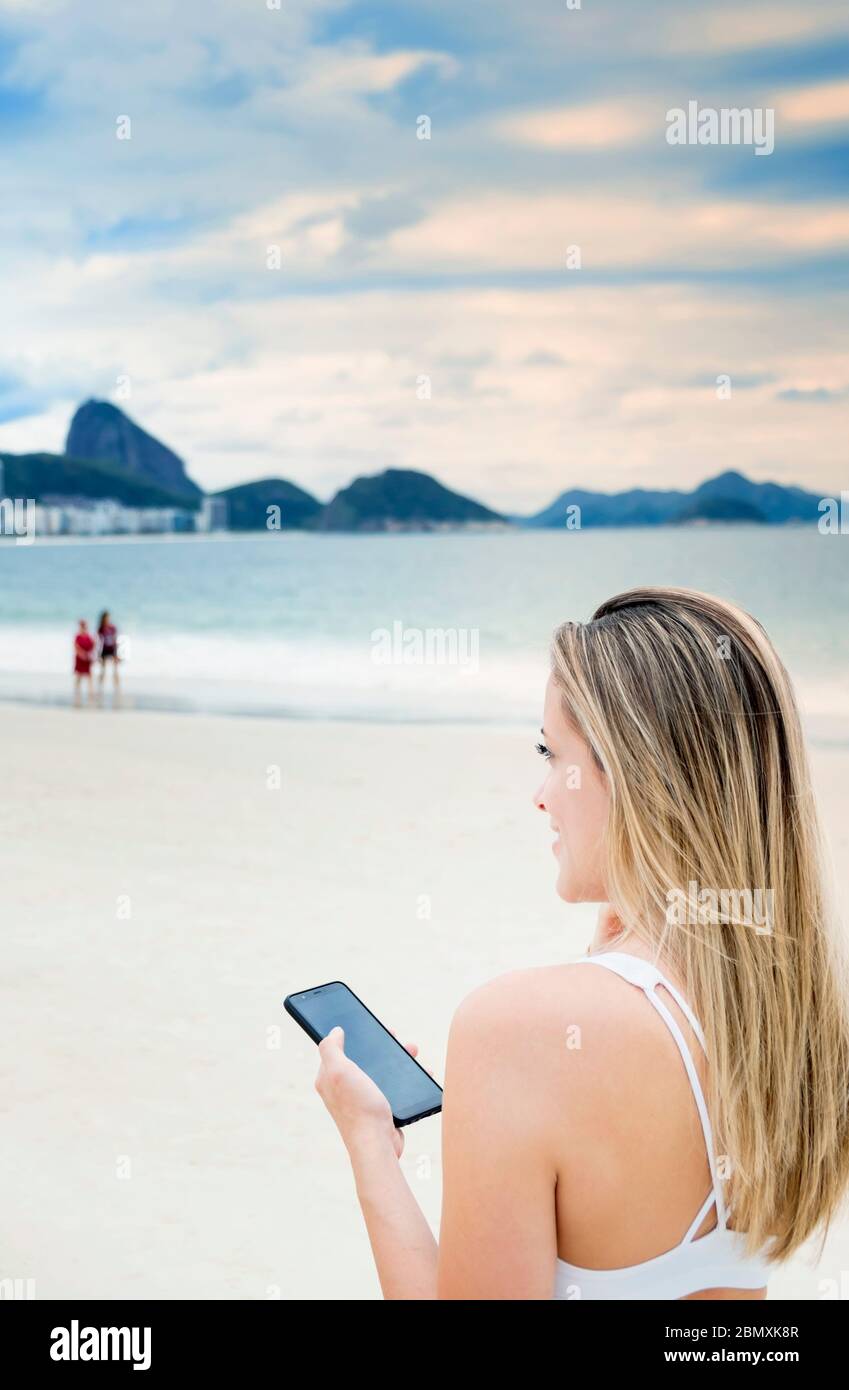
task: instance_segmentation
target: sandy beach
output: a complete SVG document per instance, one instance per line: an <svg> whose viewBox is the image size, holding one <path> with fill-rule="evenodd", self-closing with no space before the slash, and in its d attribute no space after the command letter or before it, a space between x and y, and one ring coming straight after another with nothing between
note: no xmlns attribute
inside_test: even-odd
<svg viewBox="0 0 849 1390"><path fill-rule="evenodd" d="M531 728L298 722L149 713L9 707L0 709L4 732L1 1146L4 1157L0 1278L34 1279L36 1298L368 1299L381 1297L344 1147L314 1088L317 1050L282 1011L286 993L337 978L344 979L403 1040L419 1042L421 1062L441 1081L450 1016L467 991L499 972L568 959L586 947L596 909L564 906L556 897L547 826L530 804L540 773ZM837 745L814 749L815 771L847 911L849 751ZM849 1282L849 1218L831 1231L819 1266L799 1257L774 1276L769 1297L811 1300L827 1296L826 1280ZM441 1205L440 1120L437 1115L408 1128L402 1166L436 1233Z"/></svg>

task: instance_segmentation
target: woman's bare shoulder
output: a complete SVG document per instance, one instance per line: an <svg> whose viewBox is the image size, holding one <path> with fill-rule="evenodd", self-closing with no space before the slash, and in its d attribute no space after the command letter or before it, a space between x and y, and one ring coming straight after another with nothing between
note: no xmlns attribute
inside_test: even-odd
<svg viewBox="0 0 849 1390"><path fill-rule="evenodd" d="M503 1017L516 1019L516 1009L543 1008L544 1014L537 1022L557 1022L562 1018L564 1005L582 1008L590 1015L598 1011L607 1012L613 1003L618 1014L634 1017L644 1014L642 993L610 971L590 968L578 962L567 962L561 964L519 968L496 976L471 990L458 1005L455 1016Z"/></svg>
<svg viewBox="0 0 849 1390"><path fill-rule="evenodd" d="M529 1074L538 1063L544 1064L544 1075L558 1088L567 1076L595 1086L601 1074L610 1075L612 1064L629 1071L656 1049L657 1033L652 1024L652 1012L641 992L610 972L574 962L511 970L475 987L461 1002L452 1018L451 1033L456 1037L474 1035L485 1041L495 1059L509 1060ZM579 1070L572 1064L578 1055L582 1062Z"/></svg>

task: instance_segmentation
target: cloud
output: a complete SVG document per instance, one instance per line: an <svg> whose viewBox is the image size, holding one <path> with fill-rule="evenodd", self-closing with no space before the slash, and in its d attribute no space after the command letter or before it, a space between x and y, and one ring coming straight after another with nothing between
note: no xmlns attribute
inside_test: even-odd
<svg viewBox="0 0 849 1390"><path fill-rule="evenodd" d="M552 150L600 149L613 146L618 149L641 140L653 129L659 128L655 117L643 107L623 102L600 102L578 107L564 107L519 113L506 118L498 124L497 129L504 139Z"/></svg>
<svg viewBox="0 0 849 1390"><path fill-rule="evenodd" d="M779 94L771 99L780 120L807 126L840 123L849 123L849 79L805 87Z"/></svg>
<svg viewBox="0 0 849 1390"><path fill-rule="evenodd" d="M844 0L817 0L816 5L806 7L793 1L784 6L776 0L756 5L749 0L745 8L727 5L720 7L712 5L701 12L688 7L686 14L674 16L665 27L666 37L672 52L700 52L727 53L743 50L768 49L838 32L845 32L846 14Z"/></svg>
<svg viewBox="0 0 849 1390"><path fill-rule="evenodd" d="M58 448L79 398L114 395L119 375L131 379L130 413L185 455L193 473L209 487L280 472L322 493L387 463L443 472L447 482L513 511L543 504L564 485L691 484L722 465L825 484L842 479L847 403L843 398L849 221L837 198L843 79L836 80L836 5L678 6L646 0L634 25L632 0L566 11L562 0L459 6L452 0L423 0L413 8L326 0L288 0L275 12L258 0L206 0L203 8L160 0L116 10L111 0L0 3L3 38L1 114L12 120L4 151L9 192L0 205L0 372L16 376L0 441L8 449ZM669 150L663 113L692 95L718 102L726 91L733 106L777 98L780 142L769 160L729 148ZM713 384L721 371L733 376L732 399L718 403ZM433 140L416 139L416 117L433 115ZM812 392L838 392L827 410L811 411ZM116 140L116 116L132 116L132 140ZM432 399L419 401L413 383L430 374ZM567 247L581 246L582 270L567 269ZM686 27L669 39L670 15Z"/></svg>
<svg viewBox="0 0 849 1390"><path fill-rule="evenodd" d="M511 511L541 507L565 486L690 485L726 466L763 478L771 473L819 487L837 485L844 476L849 400L835 400L812 432L808 400L775 400L774 391L841 382L845 350L840 328L848 298L833 291L782 302L770 296L675 286L398 291L304 295L284 300L232 300L214 314L199 316L192 305L154 306L140 285L135 299L106 297L95 316L86 316L87 294L71 287L61 317L53 317L49 356L38 357L44 340L39 315L50 299L50 286L39 289L33 315L17 304L5 340L29 356L24 381L43 392L57 369L64 372L61 419L52 405L42 415L0 426L0 448L11 450L60 447L74 404L86 393L115 399L118 374L130 377L131 397L116 402L185 457L193 476L210 488L275 473L325 495L357 475L394 466L437 472L447 484ZM731 399L718 399L715 380L721 372L732 376ZM420 399L415 388L422 373L431 377L431 399ZM762 376L765 384L738 390L736 377ZM526 365L541 352L552 359L549 367Z"/></svg>
<svg viewBox="0 0 849 1390"><path fill-rule="evenodd" d="M345 229L352 237L367 240L380 239L398 228L416 224L424 214L423 204L406 194L382 193L375 196L365 196L345 216Z"/></svg>
<svg viewBox="0 0 849 1390"><path fill-rule="evenodd" d="M567 361L558 354L547 350L539 349L522 358L522 364L526 366L547 368L554 367L564 367Z"/></svg>
<svg viewBox="0 0 849 1390"><path fill-rule="evenodd" d="M845 388L835 390L823 387L814 387L810 388L787 388L776 393L778 399L785 401L821 404L846 399L849 394L849 389Z"/></svg>
<svg viewBox="0 0 849 1390"><path fill-rule="evenodd" d="M443 77L453 78L460 72L460 65L451 55L427 50L410 50L379 54L370 51L365 44L347 44L339 53L328 53L325 49L306 54L299 82L309 90L312 99L329 96L338 97L339 93L358 94L372 94L390 91L425 67L435 67Z"/></svg>
<svg viewBox="0 0 849 1390"><path fill-rule="evenodd" d="M619 194L577 189L573 193L555 192L524 196L496 193L458 199L435 209L417 224L391 233L385 246L390 265L464 268L480 273L490 268L561 271L565 277L603 268L637 271L640 267L677 268L738 268L748 263L761 266L770 258L778 262L789 253L849 253L849 209L829 204L773 204L728 200L677 200L672 194L663 205L630 189ZM567 270L567 247L580 247L581 269Z"/></svg>

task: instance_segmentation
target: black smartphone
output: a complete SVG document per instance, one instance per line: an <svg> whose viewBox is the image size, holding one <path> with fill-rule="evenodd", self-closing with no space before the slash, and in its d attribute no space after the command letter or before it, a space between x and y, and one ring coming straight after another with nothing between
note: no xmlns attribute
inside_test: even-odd
<svg viewBox="0 0 849 1390"><path fill-rule="evenodd" d="M389 1101L395 1126L401 1127L441 1111L442 1088L343 981L336 981L286 996L284 1008L317 1044L337 1025L344 1028L344 1053L370 1076Z"/></svg>

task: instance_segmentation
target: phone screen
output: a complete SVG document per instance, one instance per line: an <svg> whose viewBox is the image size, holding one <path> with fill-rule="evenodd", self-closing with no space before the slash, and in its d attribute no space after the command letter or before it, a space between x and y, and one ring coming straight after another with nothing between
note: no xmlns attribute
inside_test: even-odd
<svg viewBox="0 0 849 1390"><path fill-rule="evenodd" d="M442 1089L343 982L334 982L287 997L286 1007L296 1018L309 1024L314 1033L323 1038L338 1024L345 1030L345 1054L371 1077L389 1101L395 1121L406 1123L441 1109Z"/></svg>

